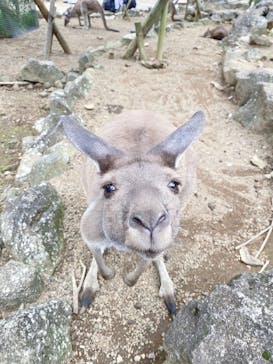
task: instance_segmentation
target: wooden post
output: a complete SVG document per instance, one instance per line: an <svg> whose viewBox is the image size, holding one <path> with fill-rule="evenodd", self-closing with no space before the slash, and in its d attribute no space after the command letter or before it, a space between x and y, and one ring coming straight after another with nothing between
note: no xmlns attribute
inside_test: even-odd
<svg viewBox="0 0 273 364"><path fill-rule="evenodd" d="M162 63L163 57L163 45L165 34L167 21L168 11L169 4L167 3L162 11L160 23L159 33L158 37L157 54L157 60L161 63Z"/></svg>
<svg viewBox="0 0 273 364"><path fill-rule="evenodd" d="M48 16L48 24L46 42L45 55L47 59L50 57L51 52L52 48L53 30L53 26L55 14L55 0L50 0L50 8Z"/></svg>
<svg viewBox="0 0 273 364"><path fill-rule="evenodd" d="M63 49L66 54L71 54L71 53L70 49L65 40L62 36L57 27L55 23L53 23L53 32ZM41 0L34 0L35 4L37 5L41 12L41 13L46 20L47 22L48 20L48 15L49 13L47 9Z"/></svg>
<svg viewBox="0 0 273 364"><path fill-rule="evenodd" d="M144 21L142 28L143 36L145 37L146 35L152 27L158 20L163 10L167 4L168 4L169 0L158 0L157 2L152 9L150 13ZM134 54L137 48L137 39L135 38L136 39L132 40L127 49L127 50L123 56L124 59L128 59L132 57Z"/></svg>
<svg viewBox="0 0 273 364"><path fill-rule="evenodd" d="M137 44L139 51L140 56L140 60L146 61L146 56L144 47L143 34L141 24L140 22L136 22L135 24L136 34Z"/></svg>
<svg viewBox="0 0 273 364"><path fill-rule="evenodd" d="M200 0L195 0L196 4L196 12L195 19L196 21L200 19L201 19L201 7L199 1Z"/></svg>

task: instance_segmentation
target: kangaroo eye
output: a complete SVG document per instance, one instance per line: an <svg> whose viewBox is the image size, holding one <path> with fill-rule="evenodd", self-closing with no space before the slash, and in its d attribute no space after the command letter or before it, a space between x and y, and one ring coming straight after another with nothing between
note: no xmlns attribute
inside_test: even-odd
<svg viewBox="0 0 273 364"><path fill-rule="evenodd" d="M173 180L169 182L168 186L170 190L177 194L179 191L180 182L178 182Z"/></svg>
<svg viewBox="0 0 273 364"><path fill-rule="evenodd" d="M106 198L110 197L111 194L117 190L115 189L117 189L115 185L111 183L109 183L103 186L104 191L104 195Z"/></svg>

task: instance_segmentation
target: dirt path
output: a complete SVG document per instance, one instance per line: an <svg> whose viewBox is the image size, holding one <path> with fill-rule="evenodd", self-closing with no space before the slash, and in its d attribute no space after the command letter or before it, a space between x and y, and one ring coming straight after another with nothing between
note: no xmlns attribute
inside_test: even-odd
<svg viewBox="0 0 273 364"><path fill-rule="evenodd" d="M250 158L255 154L270 163L272 151L266 137L246 130L232 120L232 113L236 110L236 106L226 93L220 91L211 85L211 81L221 83L222 49L216 41L200 37L205 32L206 26L190 24L182 30L173 30L167 34L165 53L168 66L161 70L147 70L134 61L125 61L120 58L121 52L116 50L114 59L109 59L108 53L98 59L94 84L87 99L77 103L76 111L85 121L89 128L94 129L108 121L115 110L138 108L157 111L171 115L178 126L200 108L206 113L207 124L201 139L196 143L199 159L198 180L198 191L185 212L176 246L169 252L167 266L175 285L177 302L179 308L193 298L201 297L218 284L227 282L233 275L250 269L241 263L234 246L250 237L267 225L271 216L271 191L268 180L264 179L264 172L250 164ZM162 348L163 334L170 322L163 303L158 296L158 279L153 265L146 270L135 287L129 289L121 279L134 263L134 257L112 251L107 256L107 261L116 271L116 277L110 281L100 280L101 288L92 308L82 316L74 317L72 326L73 356L69 364L110 364L120 362L119 355L125 363L162 363L164 359ZM53 297L64 297L71 301L71 282L70 273L73 268L80 277L80 259L88 266L91 254L81 241L79 233L79 221L86 204L79 184L81 155L77 155L69 171L53 182L63 197L66 208L65 227L66 247L63 261L49 283L40 301ZM81 29L64 28L58 19L61 29L73 49L73 56L64 56L56 43L52 60L66 71L76 65L80 53L86 48L101 45L107 40L118 39L132 28L132 24L119 19L111 20L110 26L121 28L121 34L105 32L99 19L94 21L94 29L88 32ZM18 71L20 65L31 56L42 58L45 27L43 21L40 30L17 40L0 40L5 51L0 60L1 72L12 78ZM40 90L12 90L1 88L0 93L0 116L10 119L10 114L21 119L23 111L27 122L32 123L34 115L38 117L47 114L43 107L46 101L39 96ZM148 52L153 55L156 40L150 37ZM272 257L272 238L263 256ZM88 111L83 107L87 104L94 104L94 110Z"/></svg>

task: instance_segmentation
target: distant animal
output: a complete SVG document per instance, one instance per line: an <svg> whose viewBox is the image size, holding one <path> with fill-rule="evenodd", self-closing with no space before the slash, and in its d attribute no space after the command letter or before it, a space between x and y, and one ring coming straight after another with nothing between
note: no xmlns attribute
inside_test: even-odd
<svg viewBox="0 0 273 364"><path fill-rule="evenodd" d="M206 29L208 30L204 33L203 37L206 37L218 40L221 40L228 36L229 32L224 26L220 25L210 30L211 29Z"/></svg>
<svg viewBox="0 0 273 364"><path fill-rule="evenodd" d="M195 190L195 164L191 145L203 130L204 114L200 111L194 114L191 119L177 129L174 128L172 123L160 114L141 110L130 110L119 115L102 129L98 136L80 126L73 116L62 116L60 120L67 136L74 145L88 157L84 165L83 174L83 183L87 198L88 206L81 219L80 227L82 238L93 254L93 259L83 285L80 301L83 312L90 306L99 288L98 272L106 279L114 278L114 272L106 263L103 256L105 249L113 247L122 251L135 253L140 257L134 270L128 273L124 280L127 285L133 286L147 266L153 261L158 271L160 279L159 295L163 298L171 315L175 313L174 288L164 263L164 254L171 246L178 232L180 217L180 211L184 209L191 195Z"/></svg>
<svg viewBox="0 0 273 364"><path fill-rule="evenodd" d="M80 0L72 7L68 8L64 14L65 18L64 19L64 24L66 27L72 17L78 17L80 27L82 25L80 17L83 16L84 18L84 27L87 29L91 27L90 15L93 13L99 13L102 19L104 26L106 30L115 32L119 32L119 31L115 29L109 28L106 22L104 11L102 7L98 1L96 0Z"/></svg>
<svg viewBox="0 0 273 364"><path fill-rule="evenodd" d="M169 3L169 9L168 9L171 15L171 17L172 21L177 22L182 22L182 19L181 18L177 18L177 11L175 5L172 0L170 0Z"/></svg>

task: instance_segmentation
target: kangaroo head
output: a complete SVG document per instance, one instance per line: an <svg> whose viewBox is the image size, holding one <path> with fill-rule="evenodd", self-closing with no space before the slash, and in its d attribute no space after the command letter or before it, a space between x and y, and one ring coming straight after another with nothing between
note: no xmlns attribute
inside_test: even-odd
<svg viewBox="0 0 273 364"><path fill-rule="evenodd" d="M62 121L65 133L75 146L90 158L96 164L97 172L93 177L91 193L91 203L82 218L82 232L85 241L95 241L100 235L100 239L117 242L127 248L147 258L153 258L169 247L177 233L179 224L179 212L184 205L190 190L190 185L194 184L191 164L186 152L191 144L198 136L203 128L204 116L202 112L198 112L186 123L177 129L158 144L148 148L144 153L138 152L131 156L124 150L114 147L103 139L88 131L75 122L72 116L62 116Z"/></svg>
<svg viewBox="0 0 273 364"><path fill-rule="evenodd" d="M70 21L71 17L71 13L72 7L69 8L65 11L63 15L64 15L64 26L67 26Z"/></svg>

